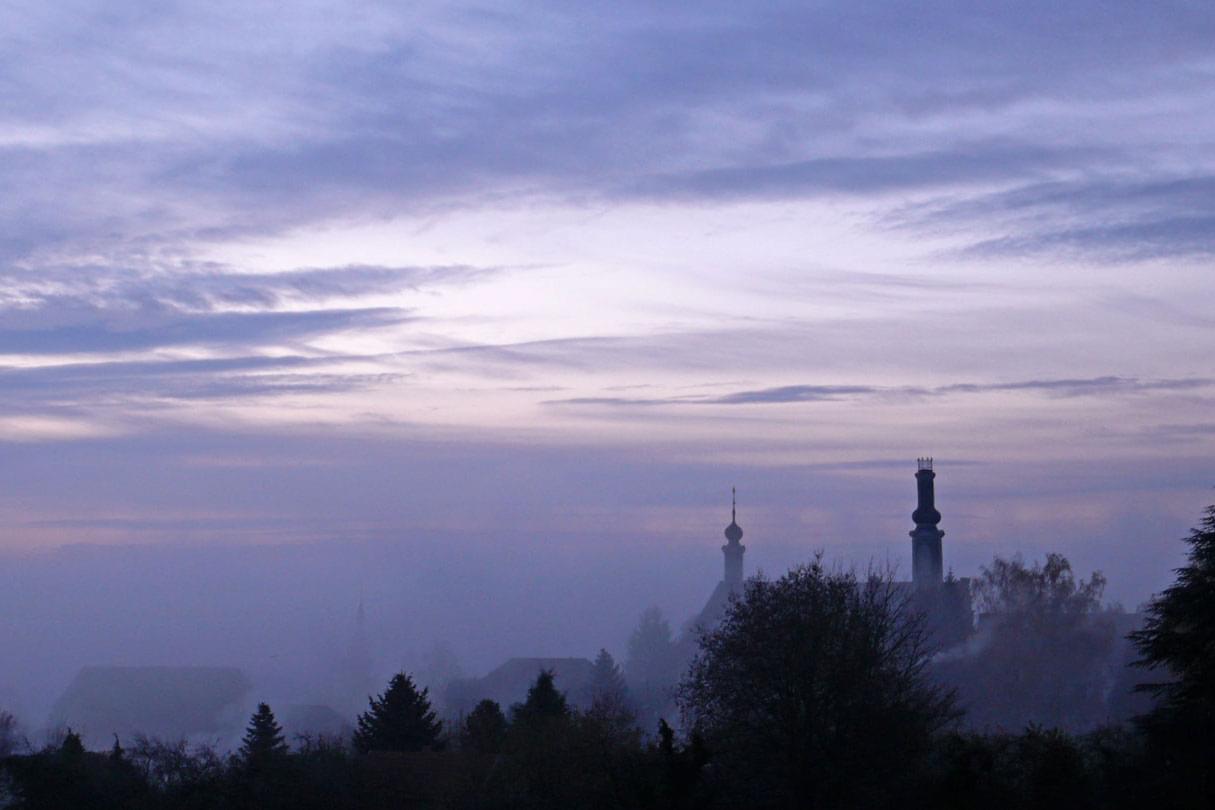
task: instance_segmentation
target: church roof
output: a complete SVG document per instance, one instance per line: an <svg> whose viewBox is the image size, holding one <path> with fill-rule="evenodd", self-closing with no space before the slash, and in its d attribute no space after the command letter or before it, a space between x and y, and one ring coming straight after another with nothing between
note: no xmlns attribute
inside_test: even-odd
<svg viewBox="0 0 1215 810"><path fill-rule="evenodd" d="M223 733L240 724L243 698L252 686L240 670L226 667L96 666L82 668L51 709L51 725L71 727L83 735L86 745L106 745L113 733L127 740L136 733L167 739Z"/></svg>

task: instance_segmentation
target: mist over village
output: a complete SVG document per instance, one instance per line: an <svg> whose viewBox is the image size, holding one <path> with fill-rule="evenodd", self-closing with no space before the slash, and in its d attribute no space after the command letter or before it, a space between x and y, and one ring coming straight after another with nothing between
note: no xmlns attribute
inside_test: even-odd
<svg viewBox="0 0 1215 810"><path fill-rule="evenodd" d="M1215 806L1215 87L1215 7L1196 2L654 3L127 2L12 2L0 12L0 810L212 808L693 809L736 808L1207 808Z"/></svg>

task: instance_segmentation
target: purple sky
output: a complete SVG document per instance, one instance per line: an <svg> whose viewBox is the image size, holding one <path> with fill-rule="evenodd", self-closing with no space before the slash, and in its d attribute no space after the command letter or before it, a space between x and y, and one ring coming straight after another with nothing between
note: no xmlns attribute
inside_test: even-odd
<svg viewBox="0 0 1215 810"><path fill-rule="evenodd" d="M532 4L8 2L0 12L0 556L13 581L73 543L228 549L257 544L321 543L325 561L389 543L444 566L438 581L467 604L529 588L562 606L564 577L580 582L578 597L607 598L628 577L630 600L693 611L718 574L730 485L738 484L750 568L776 571L822 547L839 560L908 562L915 457L935 455L948 565L968 575L994 554L1065 552L1081 571L1105 570L1111 597L1132 606L1169 581L1185 530L1215 496L1215 273L1215 10L1201 2L928 2L888 9L864 3ZM457 562L496 560L492 587ZM632 608L601 632L620 636L637 615ZM340 587L372 587L353 562Z"/></svg>

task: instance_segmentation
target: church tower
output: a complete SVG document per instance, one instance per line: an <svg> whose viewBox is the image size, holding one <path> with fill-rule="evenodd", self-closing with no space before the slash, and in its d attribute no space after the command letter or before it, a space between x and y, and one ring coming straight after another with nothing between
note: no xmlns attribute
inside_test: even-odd
<svg viewBox="0 0 1215 810"><path fill-rule="evenodd" d="M744 534L742 529L737 523L736 495L732 488L732 502L731 521L724 532L727 542L722 548L724 559L724 577L717 584L704 607L692 623L692 627L707 629L715 627L723 616L733 595L742 595L744 588L743 559L745 548L740 542Z"/></svg>
<svg viewBox="0 0 1215 810"><path fill-rule="evenodd" d="M732 517L731 522L724 532L727 543L722 548L724 556L724 574L723 581L731 592L741 591L743 580L743 556L746 548L740 542L743 536L743 531L736 521L736 490L732 487Z"/></svg>
<svg viewBox="0 0 1215 810"><path fill-rule="evenodd" d="M943 565L942 542L944 532L937 528L942 516L935 507L933 459L929 458L917 459L917 470L916 475L918 503L912 516L916 528L910 532L912 543L913 583L918 588L938 586L943 582Z"/></svg>

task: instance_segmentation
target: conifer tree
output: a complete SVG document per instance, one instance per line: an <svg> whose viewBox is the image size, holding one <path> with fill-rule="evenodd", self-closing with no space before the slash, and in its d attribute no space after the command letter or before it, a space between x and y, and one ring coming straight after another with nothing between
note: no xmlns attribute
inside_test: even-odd
<svg viewBox="0 0 1215 810"><path fill-rule="evenodd" d="M1177 581L1149 603L1143 629L1131 635L1141 655L1139 664L1167 677L1163 680L1142 685L1140 689L1151 692L1161 700L1160 706L1149 720L1151 725L1190 729L1183 737L1210 740L1215 733L1215 504L1207 508L1204 518L1185 541L1190 545L1186 565L1177 570Z"/></svg>
<svg viewBox="0 0 1215 810"><path fill-rule="evenodd" d="M680 663L670 625L657 606L649 608L642 613L637 627L631 635L628 644L628 655L625 668L630 685L643 692L663 690L675 684L679 677Z"/></svg>
<svg viewBox="0 0 1215 810"><path fill-rule="evenodd" d="M484 754L500 753L507 730L507 721L498 703L488 698L478 703L465 720L460 735L460 745L463 750Z"/></svg>
<svg viewBox="0 0 1215 810"><path fill-rule="evenodd" d="M240 757L248 765L263 765L285 756L289 750L282 729L267 703L259 703L256 713L252 715L240 748Z"/></svg>
<svg viewBox="0 0 1215 810"><path fill-rule="evenodd" d="M525 702L512 706L512 717L515 722L528 723L533 721L563 719L569 716L570 712L565 695L555 688L555 677L552 670L541 670L534 684L530 687Z"/></svg>
<svg viewBox="0 0 1215 810"><path fill-rule="evenodd" d="M593 711L615 713L627 711L630 702L625 678L612 656L605 649L601 649L593 665L586 687L586 703Z"/></svg>
<svg viewBox="0 0 1215 810"><path fill-rule="evenodd" d="M418 690L410 676L404 673L399 673L392 678L386 691L378 697L370 699L368 711L360 715L353 740L356 750L362 753L373 751L416 751L440 748L439 736L442 728L431 706L427 689Z"/></svg>
<svg viewBox="0 0 1215 810"><path fill-rule="evenodd" d="M60 756L65 760L78 761L83 759L85 755L85 749L83 745L81 736L69 727L60 746Z"/></svg>

